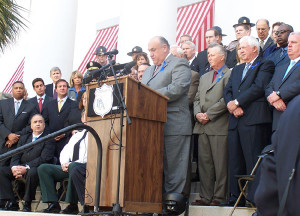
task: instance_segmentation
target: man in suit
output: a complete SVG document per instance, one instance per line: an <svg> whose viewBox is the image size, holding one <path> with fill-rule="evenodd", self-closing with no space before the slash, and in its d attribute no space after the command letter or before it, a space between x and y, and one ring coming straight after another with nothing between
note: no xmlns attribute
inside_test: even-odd
<svg viewBox="0 0 300 216"><path fill-rule="evenodd" d="M34 105L23 99L25 92L25 88L23 82L17 80L12 86L12 93L13 97L5 100L1 100L0 103L0 155L15 148L18 141L21 135L25 134L30 131L30 118L36 113ZM5 160L0 162L0 166L9 165L9 160Z"/></svg>
<svg viewBox="0 0 300 216"><path fill-rule="evenodd" d="M31 211L31 202L35 197L36 189L39 183L38 178L37 169L40 164L45 163L51 162L53 158L55 147L49 142L45 142L47 143L42 143L13 157L11 160L10 166L4 166L0 167L0 198L2 203L8 200L8 201L5 207L0 205L3 210L11 210L16 211L20 208L16 201L13 191L11 181L15 179L25 178L25 190L24 199L25 203L23 209L26 213ZM18 143L18 147L24 146L26 144L34 141L48 134L44 132L45 126L44 118L39 114L35 114L31 119L31 126L32 132L21 136Z"/></svg>
<svg viewBox="0 0 300 216"><path fill-rule="evenodd" d="M52 69L51 67L50 74L50 78L52 79L53 83L49 84L46 85L46 89L45 91L46 95L53 98L53 99L57 99L57 94L55 90L55 85L58 80L61 79L62 75L61 71L59 67L53 67Z"/></svg>
<svg viewBox="0 0 300 216"><path fill-rule="evenodd" d="M241 58L245 63L237 66L233 68L229 81L224 90L224 99L230 113L228 129L229 167L229 175L230 195L229 202L225 204L233 206L240 192L235 175L239 175L250 174L257 160L257 157L265 146L270 144L272 115L264 95L264 90L271 79L274 71L274 62L265 60L259 56L259 52L260 48L259 43L256 38L250 36L246 36L239 40ZM253 202L253 193L256 188L256 184L250 184L248 192L248 200Z"/></svg>
<svg viewBox="0 0 300 216"><path fill-rule="evenodd" d="M45 118L47 117L45 114L45 107L46 107L48 102L52 100L53 100L53 98L45 94L45 91L46 87L45 87L43 79L39 78L37 78L33 80L32 83L33 88L37 95L34 97L28 100L28 102L30 102L35 105L36 113L39 113L44 117L46 125L48 124L48 119Z"/></svg>
<svg viewBox="0 0 300 216"><path fill-rule="evenodd" d="M259 19L256 23L256 29L260 46L261 48L261 55L263 55L264 51L271 46L274 45L274 42L272 38L270 37L269 32L270 30L269 21L265 19Z"/></svg>
<svg viewBox="0 0 300 216"><path fill-rule="evenodd" d="M267 59L274 61L275 67L278 65L288 63L290 60L288 56L287 50L288 48L288 38L291 32L293 32L293 29L290 25L286 24L282 24L282 25L278 27L278 29L275 34L277 35L277 39L277 44L275 44L273 46L276 46L276 49L274 49L275 51L268 55ZM277 47L277 46L278 43L279 47ZM272 49L272 46L270 48Z"/></svg>
<svg viewBox="0 0 300 216"><path fill-rule="evenodd" d="M288 39L288 55L290 59L286 64L279 65L276 69L273 77L271 81L267 87L265 91L266 96L268 101L273 108L273 121L272 130L274 131L277 129L279 120L280 117L285 110L290 100L291 100L300 93L300 33L292 32Z"/></svg>
<svg viewBox="0 0 300 216"><path fill-rule="evenodd" d="M81 131L76 131L69 141L64 147L60 154L60 161L61 165L47 164L41 165L38 169L38 174L39 176L43 202L51 204L45 209L41 212L48 213L56 213L60 212L61 208L58 202L58 196L56 192L56 182L61 181L66 178L69 178L65 202L70 203L61 213L66 214L78 214L78 198L83 206L84 205L85 183L85 178L87 155L88 139L88 135L86 129ZM82 112L82 122L85 122L85 114L86 113ZM79 170L82 177L77 178ZM72 176L76 175L74 183L72 180ZM77 166L76 172L73 171Z"/></svg>
<svg viewBox="0 0 300 216"><path fill-rule="evenodd" d="M184 56L187 60L190 66L191 70L198 72L199 71L199 67L197 63L196 56L196 47L194 43L190 41L185 41L182 45L182 51L183 49Z"/></svg>
<svg viewBox="0 0 300 216"><path fill-rule="evenodd" d="M264 157L261 166L261 176L259 184L255 194L255 200L257 204L257 216L271 216L276 215L285 216L300 215L299 200L298 202L300 187L299 183L300 173L299 154L300 126L299 121L300 123L300 96L298 95L291 100L288 105L287 108L282 115L279 121L278 127L272 138L272 143L274 147L274 152ZM278 211L288 184L290 179L290 182L285 205L281 214Z"/></svg>
<svg viewBox="0 0 300 216"><path fill-rule="evenodd" d="M180 36L180 42L181 46L184 42L188 41L192 42L192 37L191 36L187 34L184 34Z"/></svg>
<svg viewBox="0 0 300 216"><path fill-rule="evenodd" d="M168 193L177 192L188 196L188 192L184 191L187 181L190 145L190 139L192 131L187 93L188 93L191 80L191 74L189 66L186 60L174 57L169 51L170 47L168 42L165 38L158 36L150 40L148 45L148 49L154 65L147 68L143 75L142 82L151 88L168 97L169 99L167 107L167 121L164 128L164 192Z"/></svg>
<svg viewBox="0 0 300 216"><path fill-rule="evenodd" d="M63 79L59 79L56 83L55 89L57 93L57 100L53 100L49 102L45 108L45 115L49 122L49 128L50 134L72 124L80 122L80 112L78 107L78 103L68 98L68 89L69 87L67 81ZM56 150L55 155L58 159L60 153L67 141L70 134L69 133L65 134L65 133L54 138L54 143L56 146Z"/></svg>
<svg viewBox="0 0 300 216"><path fill-rule="evenodd" d="M229 68L225 64L227 52L223 46L212 42L208 47L208 59L212 69L211 71L203 75L200 79L199 87L194 102L194 113L196 120L196 122L193 133L199 134L198 143L198 163L200 179L200 200L196 200L192 205L218 205L226 200L227 184L227 168L228 158L227 154L228 112L223 97L223 90L229 79L231 72Z"/></svg>

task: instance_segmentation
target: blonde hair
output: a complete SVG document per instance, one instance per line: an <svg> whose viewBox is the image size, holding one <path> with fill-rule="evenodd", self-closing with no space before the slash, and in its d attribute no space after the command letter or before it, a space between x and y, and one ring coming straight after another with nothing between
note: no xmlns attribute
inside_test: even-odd
<svg viewBox="0 0 300 216"><path fill-rule="evenodd" d="M69 82L71 89L74 85L73 80L76 74L77 76L78 77L82 79L80 80L83 80L83 76L81 72L77 70L75 72L74 70L71 74L70 81Z"/></svg>

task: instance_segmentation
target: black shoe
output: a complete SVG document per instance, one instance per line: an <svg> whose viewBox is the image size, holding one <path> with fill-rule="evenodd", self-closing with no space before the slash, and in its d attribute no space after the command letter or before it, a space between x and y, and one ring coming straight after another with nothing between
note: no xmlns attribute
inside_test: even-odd
<svg viewBox="0 0 300 216"><path fill-rule="evenodd" d="M42 210L43 213L59 213L61 209L61 208L58 202L53 202L55 203L51 203L48 207L48 208Z"/></svg>
<svg viewBox="0 0 300 216"><path fill-rule="evenodd" d="M23 210L21 211L26 212L31 212L31 202L27 201L25 201L25 203L23 207Z"/></svg>
<svg viewBox="0 0 300 216"><path fill-rule="evenodd" d="M88 205L84 205L82 211L79 213L89 213L89 206Z"/></svg>
<svg viewBox="0 0 300 216"><path fill-rule="evenodd" d="M18 211L19 210L19 206L18 203L14 202L10 202L12 201L8 202L4 209L2 210L9 211Z"/></svg>
<svg viewBox="0 0 300 216"><path fill-rule="evenodd" d="M235 206L236 200L231 200L224 202L220 203L219 207L220 206L224 206L222 207L228 206L232 206L233 208L234 204ZM245 202L244 201L240 201L237 206L240 207L245 207Z"/></svg>
<svg viewBox="0 0 300 216"><path fill-rule="evenodd" d="M78 214L79 210L78 209L78 205L76 204L70 204L63 210L59 212L62 214Z"/></svg>
<svg viewBox="0 0 300 216"><path fill-rule="evenodd" d="M4 210L4 209L6 205L6 202L8 202L4 200L0 200L0 210Z"/></svg>

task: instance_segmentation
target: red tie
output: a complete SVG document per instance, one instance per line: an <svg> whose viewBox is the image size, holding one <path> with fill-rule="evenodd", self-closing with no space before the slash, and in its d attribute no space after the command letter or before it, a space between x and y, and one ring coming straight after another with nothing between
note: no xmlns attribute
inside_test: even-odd
<svg viewBox="0 0 300 216"><path fill-rule="evenodd" d="M154 76L158 70L158 68L162 65L157 65L154 71L153 70L153 75L151 76Z"/></svg>
<svg viewBox="0 0 300 216"><path fill-rule="evenodd" d="M212 81L213 83L216 78L217 76L217 71L214 71L213 80Z"/></svg>
<svg viewBox="0 0 300 216"><path fill-rule="evenodd" d="M41 97L40 96L38 104L40 112L41 113L43 103L42 105L42 102L43 98Z"/></svg>

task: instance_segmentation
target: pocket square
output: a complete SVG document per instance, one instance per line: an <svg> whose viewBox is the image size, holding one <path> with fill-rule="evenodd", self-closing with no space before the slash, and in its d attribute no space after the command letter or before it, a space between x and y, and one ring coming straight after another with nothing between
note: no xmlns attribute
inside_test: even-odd
<svg viewBox="0 0 300 216"><path fill-rule="evenodd" d="M26 112L22 111L24 112L21 113L28 113Z"/></svg>

